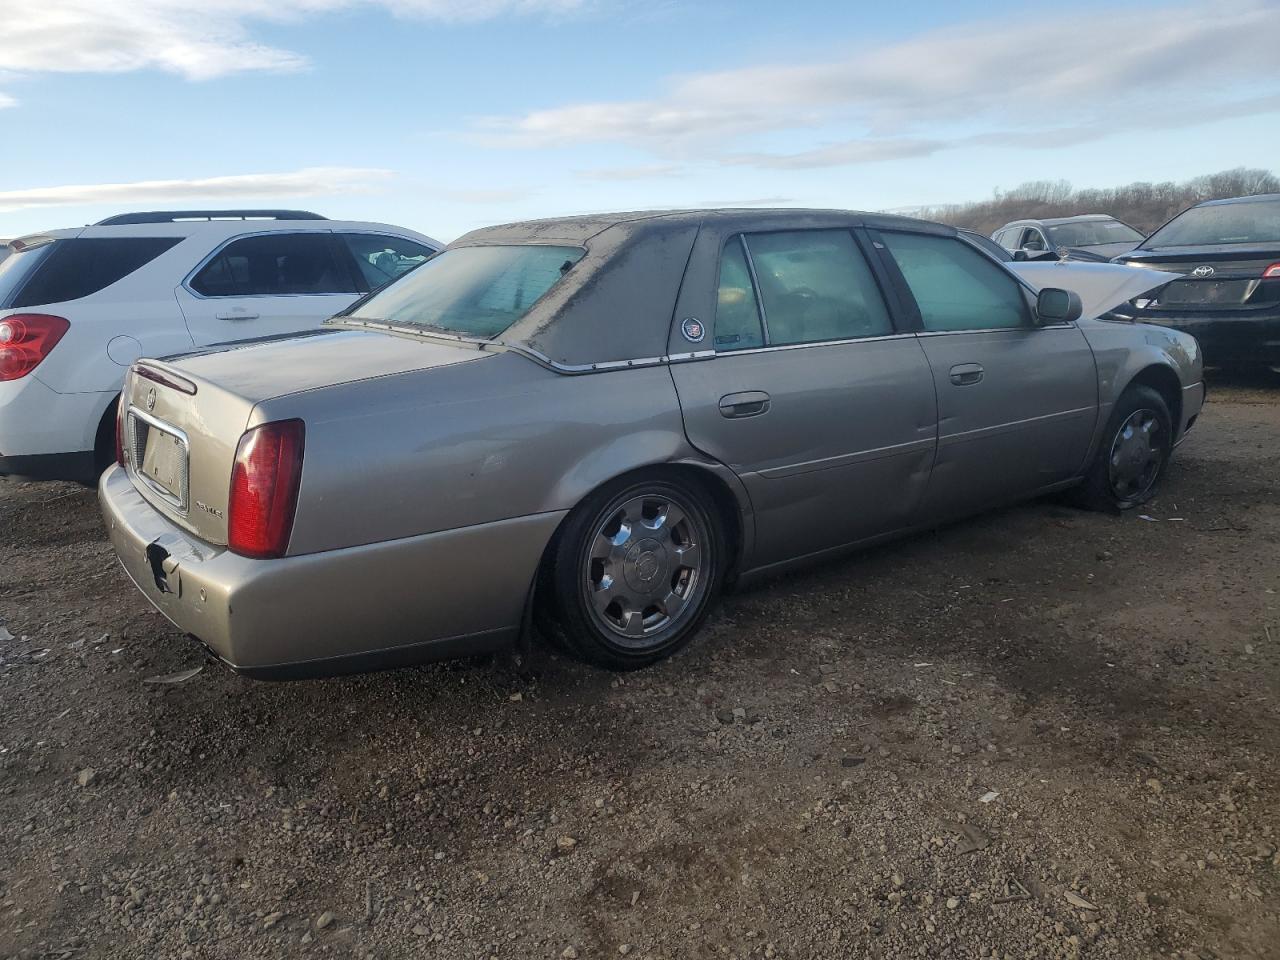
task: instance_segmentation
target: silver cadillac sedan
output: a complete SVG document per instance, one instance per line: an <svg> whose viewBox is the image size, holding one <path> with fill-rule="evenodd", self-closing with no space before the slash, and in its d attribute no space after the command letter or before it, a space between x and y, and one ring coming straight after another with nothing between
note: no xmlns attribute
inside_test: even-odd
<svg viewBox="0 0 1280 960"><path fill-rule="evenodd" d="M1152 497L1172 451L1199 414L1204 394L1200 353L1194 338L1163 328L1094 318L1167 279L1163 274L1105 265L1090 275L1066 269L1030 281L952 228L908 219L834 211L716 211L583 216L479 229L310 335L216 348L172 360L135 363L120 402L119 461L100 481L101 504L119 560L150 603L239 672L265 678L323 675L489 651L522 638L537 620L575 656L614 669L640 668L672 653L696 632L722 588L1017 500L1072 487L1086 504L1123 511Z"/></svg>

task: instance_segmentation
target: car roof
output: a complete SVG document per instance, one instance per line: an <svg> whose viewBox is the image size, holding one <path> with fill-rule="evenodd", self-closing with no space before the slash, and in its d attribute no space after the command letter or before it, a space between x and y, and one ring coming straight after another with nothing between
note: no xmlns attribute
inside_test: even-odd
<svg viewBox="0 0 1280 960"><path fill-rule="evenodd" d="M1272 201L1280 200L1280 194L1261 194L1244 197L1225 198L1203 201L1194 206L1210 206Z"/></svg>
<svg viewBox="0 0 1280 960"><path fill-rule="evenodd" d="M1005 228L1013 226L1038 224L1048 226L1059 225L1067 223L1078 222L1110 220L1118 220L1114 216L1103 214L1083 214L1066 217L1035 219L1024 219L1012 221L1005 225Z"/></svg>
<svg viewBox="0 0 1280 960"><path fill-rule="evenodd" d="M530 310L499 336L500 342L521 346L565 367L588 367L602 363L631 363L637 358L661 357L668 349L671 320L682 283L693 257L718 259L721 242L739 233L840 229L862 226L885 230L904 229L950 237L958 235L954 227L904 217L852 211L813 209L716 208L706 209L607 213L505 224L472 231L450 245L449 250L470 247L527 244L561 245L585 248L585 252Z"/></svg>
<svg viewBox="0 0 1280 960"><path fill-rule="evenodd" d="M625 226L648 233L677 232L693 226L714 225L724 229L751 231L785 229L802 222L809 228L863 225L884 229L909 225L916 230L927 224L943 232L954 232L953 228L907 217L859 211L809 208L712 208L602 213L515 222L476 229L455 240L451 246L460 246L509 242L564 242L581 244L613 228Z"/></svg>
<svg viewBox="0 0 1280 960"><path fill-rule="evenodd" d="M73 238L155 237L202 237L212 246L232 237L256 233L304 231L308 232L345 230L352 231L387 232L421 238L441 250L445 244L428 236L404 227L378 222L323 220L228 219L222 220L151 222L131 224L93 224L81 227L41 231L16 239L28 241L38 238L68 239Z"/></svg>

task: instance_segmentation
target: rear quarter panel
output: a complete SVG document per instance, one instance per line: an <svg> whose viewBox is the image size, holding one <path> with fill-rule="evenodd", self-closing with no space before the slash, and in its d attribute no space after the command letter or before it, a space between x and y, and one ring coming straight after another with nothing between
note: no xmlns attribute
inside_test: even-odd
<svg viewBox="0 0 1280 960"><path fill-rule="evenodd" d="M451 367L395 375L263 401L255 410L250 424L300 416L306 423L304 468L290 554L302 554L401 538L571 508L594 488L620 474L645 465L697 458L685 437L670 372L663 366L572 376L556 373L515 352L498 352Z"/></svg>

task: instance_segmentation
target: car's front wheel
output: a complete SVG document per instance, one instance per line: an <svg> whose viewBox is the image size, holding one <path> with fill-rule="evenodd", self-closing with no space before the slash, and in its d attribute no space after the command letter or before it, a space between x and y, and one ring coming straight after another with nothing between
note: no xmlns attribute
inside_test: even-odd
<svg viewBox="0 0 1280 960"><path fill-rule="evenodd" d="M610 669L636 669L653 663L682 647L700 626L721 585L725 553L723 527L713 501L701 484L676 472L655 470L651 474L620 480L595 492L569 514L551 552L545 585L553 603L551 628L572 655Z"/></svg>
<svg viewBox="0 0 1280 960"><path fill-rule="evenodd" d="M1172 453L1173 427L1168 405L1159 392L1145 385L1133 385L1124 391L1114 407L1097 453L1081 488L1082 498L1087 506L1113 510L1126 510L1147 502L1157 491Z"/></svg>

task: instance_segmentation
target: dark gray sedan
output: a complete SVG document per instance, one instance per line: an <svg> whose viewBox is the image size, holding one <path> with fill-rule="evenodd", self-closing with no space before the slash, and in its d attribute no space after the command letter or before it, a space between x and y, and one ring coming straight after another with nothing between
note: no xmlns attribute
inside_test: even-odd
<svg viewBox="0 0 1280 960"><path fill-rule="evenodd" d="M1165 328L1081 318L1081 297L1055 285L1038 290L950 227L899 218L832 211L777 210L618 214L523 223L471 232L420 268L359 302L320 333L135 364L122 394L119 463L100 482L103 510L120 560L150 602L236 669L261 678L324 674L489 651L514 640L538 617L579 657L611 668L636 668L669 654L691 638L726 581L744 581L1037 494L1074 487L1084 502L1120 510L1147 501L1202 404L1201 361L1195 339ZM1167 277L1106 267L1109 295L1123 300ZM1115 305L1092 296L1091 315Z"/></svg>

